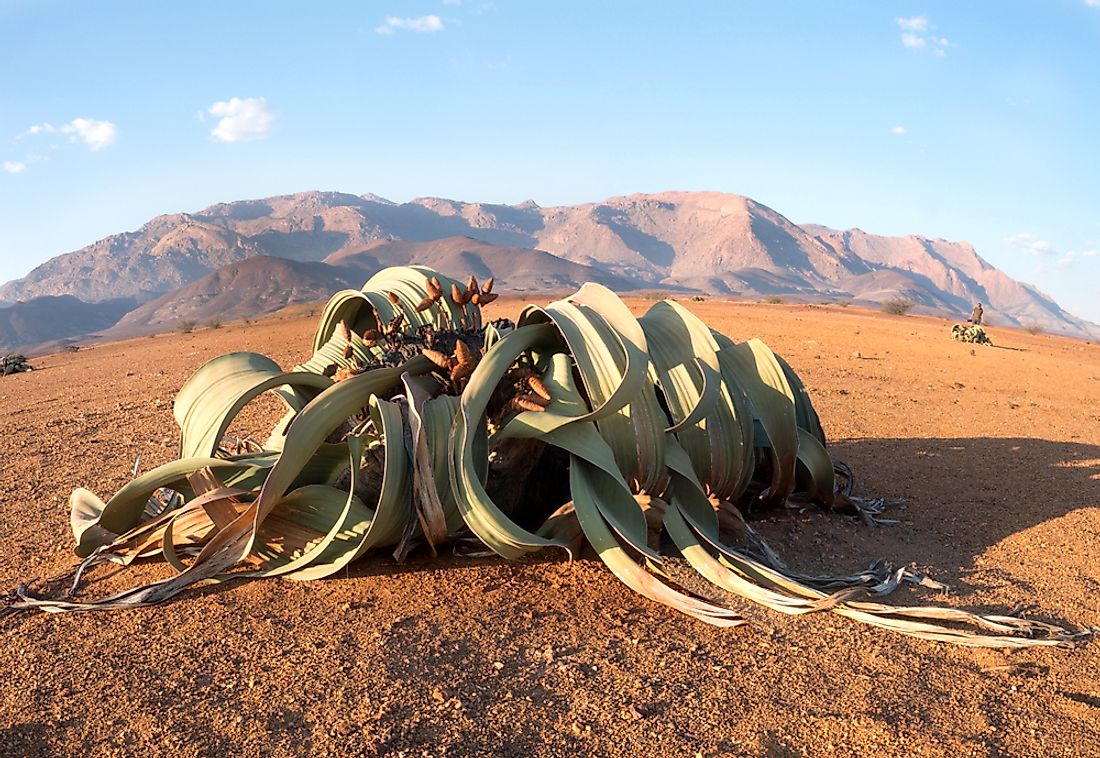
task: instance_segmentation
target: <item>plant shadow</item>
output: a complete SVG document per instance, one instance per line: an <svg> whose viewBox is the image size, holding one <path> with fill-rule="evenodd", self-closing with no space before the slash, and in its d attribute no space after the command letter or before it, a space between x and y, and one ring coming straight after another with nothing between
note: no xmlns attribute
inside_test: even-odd
<svg viewBox="0 0 1100 758"><path fill-rule="evenodd" d="M979 563L984 554L1010 537L1080 509L1100 507L1100 446L1029 438L914 438L837 440L830 443L831 455L849 464L855 472L857 495L904 499L905 507L885 514L901 521L896 525L876 527L852 526L852 519L808 513L776 515L758 526L786 559L830 570L853 567L851 562L880 555L899 563L915 563L928 568L962 594L1009 581L1032 594L1036 589L1010 571ZM1100 582L1100 576L1080 578L1085 582Z"/></svg>

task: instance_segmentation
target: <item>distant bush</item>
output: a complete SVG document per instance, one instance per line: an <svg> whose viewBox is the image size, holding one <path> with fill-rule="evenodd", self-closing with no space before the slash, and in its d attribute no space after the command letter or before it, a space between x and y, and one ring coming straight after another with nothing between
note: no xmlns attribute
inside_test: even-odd
<svg viewBox="0 0 1100 758"><path fill-rule="evenodd" d="M696 302L703 302L707 299L706 298L700 295L695 295L691 297L691 301Z"/></svg>
<svg viewBox="0 0 1100 758"><path fill-rule="evenodd" d="M215 318L208 322L208 327L211 329L219 329L223 327L222 323L219 318Z"/></svg>
<svg viewBox="0 0 1100 758"><path fill-rule="evenodd" d="M777 294L772 294L764 297L763 302L770 304L781 304L784 302L784 298Z"/></svg>
<svg viewBox="0 0 1100 758"><path fill-rule="evenodd" d="M882 302L881 306L883 311L891 315L896 315L900 316L908 314L916 304L912 300L902 297L893 297Z"/></svg>
<svg viewBox="0 0 1100 758"><path fill-rule="evenodd" d="M196 325L196 322L192 320L184 320L179 323L177 328L180 333L187 334L191 333Z"/></svg>
<svg viewBox="0 0 1100 758"><path fill-rule="evenodd" d="M1022 328L1030 334L1033 335L1037 335L1043 333L1043 328L1039 324L1033 323L1022 324Z"/></svg>

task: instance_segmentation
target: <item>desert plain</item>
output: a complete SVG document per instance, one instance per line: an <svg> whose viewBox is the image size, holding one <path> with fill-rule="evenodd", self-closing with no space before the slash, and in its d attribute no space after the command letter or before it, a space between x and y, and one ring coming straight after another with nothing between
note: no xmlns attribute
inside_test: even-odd
<svg viewBox="0 0 1100 758"><path fill-rule="evenodd" d="M0 756L126 755L228 756L379 755L819 756L824 755L1100 756L1100 646L1006 652L955 647L908 638L825 613L790 618L738 602L750 625L718 630L634 595L594 558L567 562L552 554L518 562L416 553L401 566L384 552L367 556L337 578L308 583L275 579L210 585L185 592L162 606L131 611L52 615L24 612L0 624ZM1081 628L1100 625L1100 345L992 326L993 347L952 342L945 319L886 314L836 306L709 301L684 304L735 341L759 336L793 365L805 382L829 436L831 453L855 469L856 493L905 499L896 525L872 527L846 516L807 509L776 513L753 524L792 566L848 574L878 557L915 566L951 586L951 592L900 589L893 602L947 604L996 612L1014 610ZM0 378L0 590L61 573L75 563L66 499L76 485L108 497L130 477L136 458L144 470L174 458L179 437L170 412L174 393L201 363L225 352L253 349L289 367L307 358L315 320L303 308L255 322L145 337L36 358L34 372ZM92 594L165 574L157 562L91 585ZM263 437L274 409L261 405L241 418L237 431ZM523 303L502 297L485 315L515 317ZM627 298L638 313L652 301Z"/></svg>

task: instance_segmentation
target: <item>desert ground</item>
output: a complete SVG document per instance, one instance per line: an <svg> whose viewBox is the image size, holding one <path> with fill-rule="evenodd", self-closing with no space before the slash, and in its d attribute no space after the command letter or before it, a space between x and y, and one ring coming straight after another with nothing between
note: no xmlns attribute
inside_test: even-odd
<svg viewBox="0 0 1100 758"><path fill-rule="evenodd" d="M132 611L57 615L21 613L0 624L0 755L239 755L456 755L756 756L885 755L1100 756L1100 644L1012 653L960 648L912 639L825 613L788 618L743 603L750 626L717 630L630 593L598 560L443 558L418 553L401 566L386 553L365 557L341 577L307 584L277 579L194 588L163 606ZM685 305L735 340L759 337L788 359L805 381L829 436L833 455L854 467L857 493L905 499L897 525L870 527L848 517L811 510L779 513L756 524L789 563L807 569L848 573L880 556L918 567L952 586L952 591L901 590L896 602L933 602L1001 612L1023 606L1032 615L1082 627L1100 624L1100 345L992 327L993 348L952 342L947 321L829 306L733 303L714 299ZM201 363L224 352L254 349L289 367L307 357L315 319L301 314L106 344L35 359L36 372L0 378L0 589L59 573L74 564L66 498L77 485L107 497L129 478L137 457L143 470L173 459L178 439L170 408L175 392ZM158 563L112 580L130 584L164 569ZM515 315L522 303L503 299L487 315ZM262 428L262 407L242 421Z"/></svg>

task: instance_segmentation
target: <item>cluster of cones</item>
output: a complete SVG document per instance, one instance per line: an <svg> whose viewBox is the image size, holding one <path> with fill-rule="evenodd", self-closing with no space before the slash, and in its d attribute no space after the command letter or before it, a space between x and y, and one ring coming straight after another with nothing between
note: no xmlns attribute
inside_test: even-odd
<svg viewBox="0 0 1100 758"><path fill-rule="evenodd" d="M455 283L451 285L451 300L457 307L462 307L468 304L481 305L486 305L494 301L498 298L497 294L492 293L494 279L490 276L480 287L475 276L470 275L464 290ZM438 278L434 276L427 281L427 294L416 307L416 311L424 311L441 301L444 296L443 288ZM391 292L386 294L395 305L399 302Z"/></svg>

